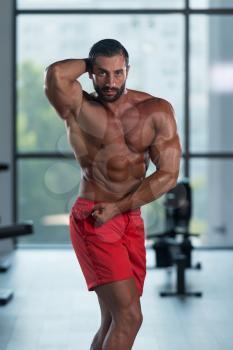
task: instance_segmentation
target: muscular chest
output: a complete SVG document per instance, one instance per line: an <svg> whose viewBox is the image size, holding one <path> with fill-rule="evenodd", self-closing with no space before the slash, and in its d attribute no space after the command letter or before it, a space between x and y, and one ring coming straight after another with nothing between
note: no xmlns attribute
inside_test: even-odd
<svg viewBox="0 0 233 350"><path fill-rule="evenodd" d="M141 153L146 151L150 145L154 137L154 131L152 127L150 118L147 116L141 115L137 113L128 112L116 117L105 114L101 115L91 116L85 119L81 125L81 129L85 130L85 134L88 135L89 142L93 141L97 145L104 147L109 145L124 146L130 149L129 150L137 153Z"/></svg>
<svg viewBox="0 0 233 350"><path fill-rule="evenodd" d="M148 122L139 119L135 120L131 120L126 118L125 120L110 121L109 125L109 129L106 133L104 139L106 143L112 142L110 141L115 139L116 143L121 142L125 144L131 151L138 152L140 153L145 151L149 146L151 142L153 137L153 133Z"/></svg>

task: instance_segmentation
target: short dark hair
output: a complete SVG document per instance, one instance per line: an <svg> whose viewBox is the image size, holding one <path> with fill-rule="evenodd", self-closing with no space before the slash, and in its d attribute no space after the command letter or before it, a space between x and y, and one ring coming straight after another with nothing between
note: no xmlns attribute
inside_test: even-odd
<svg viewBox="0 0 233 350"><path fill-rule="evenodd" d="M89 59L91 63L92 66L95 61L96 57L100 56L100 55L104 56L111 57L115 55L120 54L124 56L126 65L127 67L129 64L129 56L127 51L123 45L118 41L114 39L103 39L94 44L91 48L89 54Z"/></svg>

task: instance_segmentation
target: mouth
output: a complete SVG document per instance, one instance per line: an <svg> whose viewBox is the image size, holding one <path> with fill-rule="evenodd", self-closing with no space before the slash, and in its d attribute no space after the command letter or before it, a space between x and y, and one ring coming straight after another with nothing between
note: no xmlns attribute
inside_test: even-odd
<svg viewBox="0 0 233 350"><path fill-rule="evenodd" d="M106 90L103 90L103 92L105 95L112 96L116 94L118 92L115 90L110 89Z"/></svg>

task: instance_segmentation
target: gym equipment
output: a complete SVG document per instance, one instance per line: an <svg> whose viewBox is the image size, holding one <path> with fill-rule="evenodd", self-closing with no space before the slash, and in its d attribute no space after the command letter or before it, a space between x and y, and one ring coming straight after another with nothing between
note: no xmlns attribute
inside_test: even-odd
<svg viewBox="0 0 233 350"><path fill-rule="evenodd" d="M30 222L21 223L17 223L10 225L4 226L0 225L0 240L3 239L17 237L23 235L32 234L33 232L33 224L30 220ZM8 289L0 289L0 305L4 305L6 304L12 299L13 295L13 291ZM0 267L0 272L6 272L10 266L10 262L6 259L5 261L1 262ZM9 168L8 164L6 164L0 163L0 171L4 171L9 169Z"/></svg>
<svg viewBox="0 0 233 350"><path fill-rule="evenodd" d="M201 297L203 292L197 291L187 291L185 281L185 268L201 269L201 264L199 263L192 267L191 254L193 247L190 237L199 237L200 235L196 233L189 233L189 225L192 213L192 194L190 185L188 179L182 179L173 189L166 193L165 198L165 223L166 228L165 232L149 234L145 237L148 239L153 239L152 249L154 250L156 259L155 260L156 268L167 268L176 265L177 276L176 277L176 291L164 291L160 292L160 296L164 297L167 296L192 296Z"/></svg>

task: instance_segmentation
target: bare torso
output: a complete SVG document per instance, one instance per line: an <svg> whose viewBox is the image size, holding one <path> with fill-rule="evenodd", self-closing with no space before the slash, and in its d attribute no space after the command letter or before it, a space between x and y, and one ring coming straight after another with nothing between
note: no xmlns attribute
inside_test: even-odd
<svg viewBox="0 0 233 350"><path fill-rule="evenodd" d="M155 137L155 132L152 123L152 116L157 99L148 94L132 90L127 90L127 96L124 96L124 102L120 104L116 112L111 111L93 96L86 93L84 95L82 110L78 117L75 117L66 122L66 126L69 140L82 170L82 176L80 184L79 195L84 198L99 201L112 201L122 198L127 194L136 189L141 183L145 177L149 162L149 147Z"/></svg>

